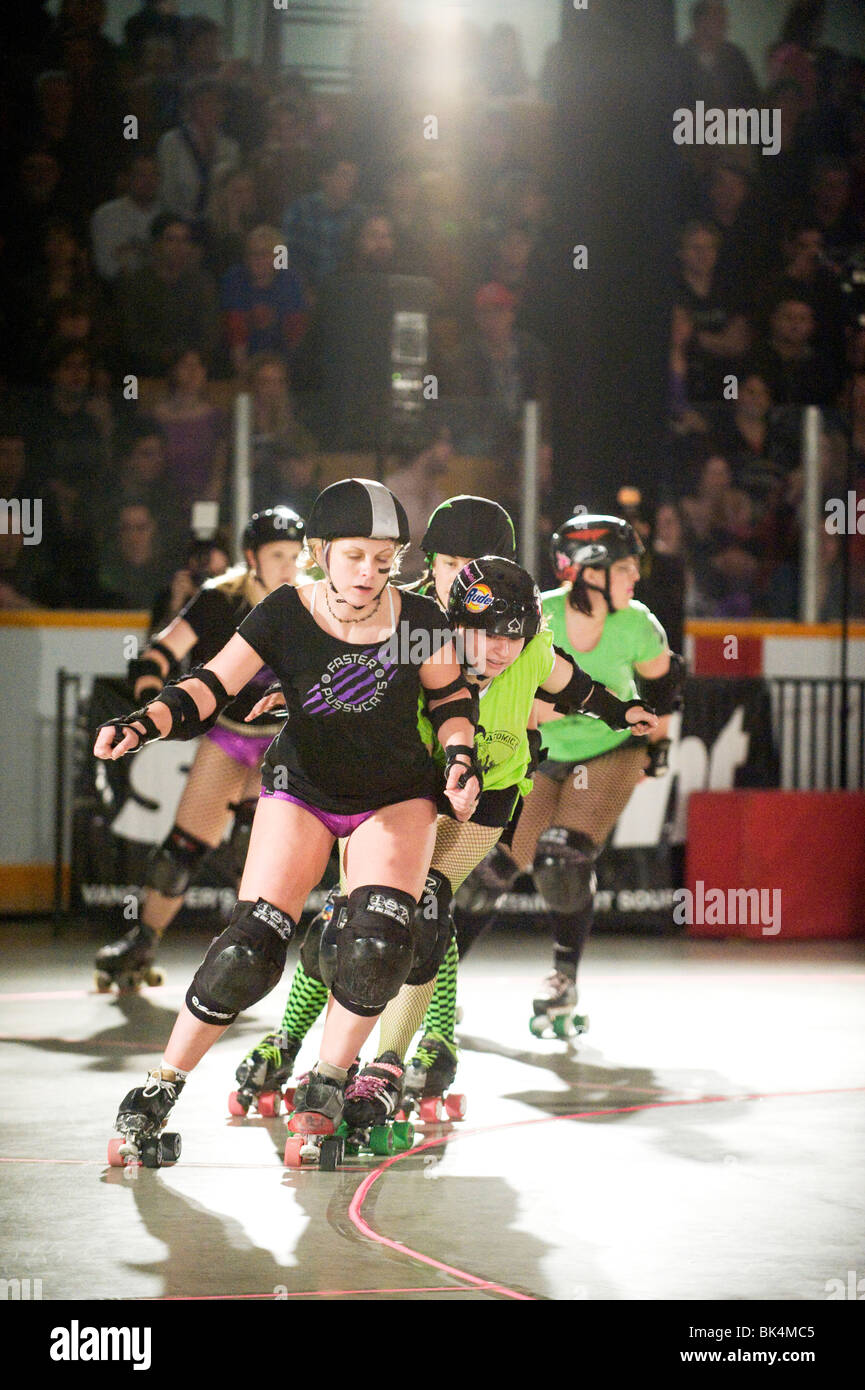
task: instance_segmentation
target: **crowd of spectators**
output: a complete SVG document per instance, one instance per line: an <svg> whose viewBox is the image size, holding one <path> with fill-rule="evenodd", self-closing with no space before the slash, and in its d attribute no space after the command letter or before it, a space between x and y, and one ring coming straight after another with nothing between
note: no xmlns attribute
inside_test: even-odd
<svg viewBox="0 0 865 1390"><path fill-rule="evenodd" d="M7 97L0 127L4 197L0 247L0 494L43 501L42 542L0 535L0 607L157 607L169 612L195 576L230 558L226 539L189 539L193 502L216 502L223 525L231 522L231 407L239 389L251 394L252 505L286 503L306 512L326 474L321 466L365 420L335 428L333 400L350 397L339 352L349 305L368 335L356 335L353 389L370 401L364 377L387 277L406 277L427 288L438 407L384 452L369 440L382 474L421 522L452 483L455 457L492 462L494 473L464 469L459 483L518 505L521 411L526 398L542 402L541 482L551 483L549 345L536 335L527 286L552 219L547 168L519 142L520 111L554 96L560 51L552 44L536 82L529 78L518 31L505 23L448 36L477 94L460 158L394 148L393 120L430 68L430 56L393 3L374 3L353 48L354 89L340 106L320 97L296 69L271 73L225 54L220 26L202 16L181 17L173 0L144 0L117 45L106 37L104 0L62 0L55 19L38 3L2 64ZM768 85L762 88L744 52L728 41L724 0L697 0L690 35L672 55L678 106L767 107L782 111L779 154L741 146L680 146L679 243L671 338L668 466L660 482L641 478L629 459L601 502L612 508L621 482L638 482L651 505L640 512L656 582L682 583L688 616L796 616L798 580L801 408L823 406L822 456L827 497L865 491L865 303L854 272L865 282L865 63L822 45L820 0L797 0L767 60ZM824 538L821 617L838 615L840 538ZM853 612L865 612L865 568L854 538ZM554 526L541 497L543 531Z"/></svg>

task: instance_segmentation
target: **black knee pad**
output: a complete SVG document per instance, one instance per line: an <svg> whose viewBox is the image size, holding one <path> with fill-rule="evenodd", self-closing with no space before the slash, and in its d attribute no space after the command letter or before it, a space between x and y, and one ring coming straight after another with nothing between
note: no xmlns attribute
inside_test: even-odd
<svg viewBox="0 0 865 1390"><path fill-rule="evenodd" d="M411 971L413 962L413 922L417 901L412 895L387 885L367 885L353 891L341 911L333 917L336 938L335 969L331 987L334 998L349 1011L363 1017L376 1017L397 993Z"/></svg>
<svg viewBox="0 0 865 1390"><path fill-rule="evenodd" d="M223 1025L232 1022L239 1012L257 1003L279 982L285 966L287 947L296 927L294 920L280 909L260 897L257 902L239 901L233 910L228 926L211 944L204 960L197 970L186 996L187 1008L202 1022Z"/></svg>
<svg viewBox="0 0 865 1390"><path fill-rule="evenodd" d="M300 949L300 961L307 976L331 988L336 966L336 924L340 913L348 901L334 889L329 893L323 906L310 923Z"/></svg>
<svg viewBox="0 0 865 1390"><path fill-rule="evenodd" d="M553 827L543 831L538 840L533 866L533 875L536 887L550 909L560 913L580 912L592 902L596 884L594 864L601 847L597 845L585 833L560 827Z"/></svg>
<svg viewBox="0 0 865 1390"><path fill-rule="evenodd" d="M438 870L431 869L427 878L422 895L414 914L414 949L412 967L405 983L412 985L425 984L436 975L447 951L453 929L451 905L453 895L451 881Z"/></svg>
<svg viewBox="0 0 865 1390"><path fill-rule="evenodd" d="M231 808L234 812L234 822L229 841L229 851L236 878L241 879L250 842L253 819L259 798L248 798L232 804Z"/></svg>
<svg viewBox="0 0 865 1390"><path fill-rule="evenodd" d="M154 889L166 897L179 897L185 893L194 871L212 847L175 824L163 843L152 850L148 858L144 879L145 887Z"/></svg>

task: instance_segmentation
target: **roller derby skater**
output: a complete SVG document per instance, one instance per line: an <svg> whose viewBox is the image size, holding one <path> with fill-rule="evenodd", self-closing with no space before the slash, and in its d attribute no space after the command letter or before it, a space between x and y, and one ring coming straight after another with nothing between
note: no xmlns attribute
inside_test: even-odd
<svg viewBox="0 0 865 1390"><path fill-rule="evenodd" d="M515 552L515 536L513 523L507 511L494 501L471 495L459 495L444 501L431 515L422 543L426 567L423 577L405 590L432 597L445 615L453 578L469 560L481 554L498 554L513 559ZM328 991L320 976L319 963L319 944L322 933L330 919L337 890L333 890L309 927L294 974L282 1020L277 1031L299 1046L327 1003ZM272 1076L265 1072L258 1083L255 1078L258 1074L253 1068L252 1077L242 1083L253 1098L259 1088L274 1089ZM280 706L283 697L274 695L262 699L255 709L269 713ZM275 1034L270 1032L247 1057L252 1058L259 1047L269 1047ZM241 1102L239 1092L233 1092L228 1102L231 1113L238 1113L234 1106ZM247 1059L243 1059L236 1074L239 1082ZM431 869L440 868L434 851Z"/></svg>
<svg viewBox="0 0 865 1390"><path fill-rule="evenodd" d="M268 750L237 904L225 931L215 938L191 982L160 1068L184 1079L241 1012L257 1003L278 984L303 905L325 870L335 840L346 839L343 861L345 897L335 951L330 1005L317 1062L296 1093L285 1162L336 1161L348 1072L377 1019L413 968L416 906L424 888L435 838L435 802L441 787L457 818L468 818L481 792L482 776L474 753L475 703L458 662L448 623L430 599L398 590L390 581L410 535L405 511L391 492L375 481L347 478L319 494L308 521L308 557L326 577L298 589L284 584L260 601L220 653L165 689L143 709L100 726L94 753L113 760L158 737L187 738L206 732L235 694L268 665L279 680L290 715ZM445 765L439 771L419 730L418 709L422 694ZM393 648L401 623L409 640Z"/></svg>
<svg viewBox="0 0 865 1390"><path fill-rule="evenodd" d="M561 706L538 705L542 739L548 756L535 774L533 794L525 801L513 836L512 853L515 870L532 872L537 890L544 901L555 944L551 973L541 983L533 998L530 1028L535 1036L573 1037L587 1027L587 1015L578 1012L578 966L592 925L596 860L641 777L663 775L667 771L670 715L680 706L684 675L684 661L669 650L664 630L649 609L633 598L643 545L628 521L614 516L583 514L570 518L552 538L552 558L561 587L543 596L544 611L556 644L624 700L640 693L660 716L646 743L629 741L623 733Z"/></svg>
<svg viewBox="0 0 865 1390"><path fill-rule="evenodd" d="M484 790L470 821L459 825L441 805L429 889L438 910L425 909L421 915L440 923L440 937L429 957L437 969L416 967L396 999L385 1009L381 1026L381 1051L404 1059L434 993L436 974L455 991L456 947L452 933L451 905L454 893L497 842L510 821L519 798L531 791L532 744L528 730L537 690L548 692L563 708L583 710L589 718L638 736L655 727L655 716L638 700L622 701L591 679L569 656L554 650L551 632L543 630L540 594L530 575L510 559L487 555L464 566L454 578L448 597L448 619L464 651L467 675L478 698L479 725L474 748L484 773ZM456 1073L457 1058L452 1029L437 1027L433 1018L407 1068L402 1109L407 1117L416 1110L422 1119L463 1118L465 1099L450 1092ZM356 1085L363 1083L366 1072L360 1071Z"/></svg>
<svg viewBox="0 0 865 1390"><path fill-rule="evenodd" d="M145 874L145 890L139 919L127 934L99 949L94 963L96 987L100 992L134 990L142 984L162 984L162 972L153 968L160 939L180 909L186 889L204 857L221 842L233 812L232 855L239 880L260 784L259 763L282 721L271 714L246 723L246 717L273 676L265 668L225 708L200 742L169 836L150 855ZM243 533L244 564L207 583L174 620L129 667L136 699L156 696L190 653L203 662L225 645L244 616L265 596L284 583L295 585L305 523L292 509L281 506L253 515Z"/></svg>
<svg viewBox="0 0 865 1390"><path fill-rule="evenodd" d="M246 1056L238 1066L235 1075L239 1087L229 1095L229 1112L235 1116L246 1115L252 1107L262 1116L269 1117L279 1114L283 1101L293 1103L294 1093L287 1088L301 1043L284 1033L272 1033L265 1036Z"/></svg>

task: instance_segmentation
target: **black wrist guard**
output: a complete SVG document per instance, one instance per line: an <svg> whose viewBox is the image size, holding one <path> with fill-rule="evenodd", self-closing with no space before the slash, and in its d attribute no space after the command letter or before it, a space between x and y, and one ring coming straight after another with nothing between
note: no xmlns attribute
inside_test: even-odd
<svg viewBox="0 0 865 1390"><path fill-rule="evenodd" d="M669 751L671 744L670 738L664 738L648 744L647 750L649 761L644 770L647 777L661 777L666 776L669 770Z"/></svg>
<svg viewBox="0 0 865 1390"><path fill-rule="evenodd" d="M480 790L483 786L483 772L474 748L467 745L450 745L445 751L445 759L444 776L447 783L451 768L454 764L463 765L466 769L459 779L457 784L460 789L465 787L469 779L473 776L477 778Z"/></svg>
<svg viewBox="0 0 865 1390"><path fill-rule="evenodd" d="M147 744L158 740L162 737L157 726L147 712L147 706L145 706L120 719L105 721L97 727L97 733L104 728L111 728L115 733L110 747L115 748L122 740L127 730L131 729L138 738L139 742L130 752L135 752ZM139 729L135 728L135 724L143 725L145 732L144 736Z"/></svg>
<svg viewBox="0 0 865 1390"><path fill-rule="evenodd" d="M621 700L599 683L595 682L588 697L580 708L580 712L600 719L612 729L618 731L630 731L633 726L626 718L627 712L633 707L642 707L651 713L655 713L642 701L637 699L626 701Z"/></svg>
<svg viewBox="0 0 865 1390"><path fill-rule="evenodd" d="M226 690L220 679L210 669L201 666L193 668L188 675L168 684L159 695L159 699L170 709L172 722L170 732L166 737L170 739L187 740L205 733L214 726L222 709L233 698ZM201 716L194 698L184 687L186 682L194 679L201 681L213 693L216 703L213 713L205 717Z"/></svg>

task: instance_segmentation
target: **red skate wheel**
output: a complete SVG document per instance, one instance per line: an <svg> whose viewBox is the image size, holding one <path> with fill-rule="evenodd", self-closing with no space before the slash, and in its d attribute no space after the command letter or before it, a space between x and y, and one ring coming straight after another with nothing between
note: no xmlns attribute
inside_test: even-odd
<svg viewBox="0 0 865 1390"><path fill-rule="evenodd" d="M280 1114L281 1095L277 1092L262 1092L258 1098L257 1107L259 1114L264 1117L272 1117Z"/></svg>
<svg viewBox="0 0 865 1390"><path fill-rule="evenodd" d="M300 1136L290 1136L286 1143L284 1154L284 1166L294 1168L302 1168L301 1150L305 1142L304 1138Z"/></svg>
<svg viewBox="0 0 865 1390"><path fill-rule="evenodd" d="M285 1105L288 1110L291 1110L294 1104L296 1087L287 1087L282 1094L282 1098Z"/></svg>
<svg viewBox="0 0 865 1390"><path fill-rule="evenodd" d="M121 1167L125 1166L125 1158L119 1151L121 1147L126 1141L122 1138L112 1138L108 1144L108 1162L110 1166L117 1166Z"/></svg>
<svg viewBox="0 0 865 1390"><path fill-rule="evenodd" d="M405 1112L403 1109L399 1109L396 1113L394 1117L395 1122L404 1123L408 1120Z"/></svg>
<svg viewBox="0 0 865 1390"><path fill-rule="evenodd" d="M228 1101L228 1107L230 1115L239 1116L245 1116L248 1112L239 1099L237 1091L232 1091L229 1096Z"/></svg>
<svg viewBox="0 0 865 1390"><path fill-rule="evenodd" d="M467 1110L467 1100L465 1095L461 1094L449 1094L445 1100L445 1107L448 1117L453 1120L460 1120L464 1118Z"/></svg>
<svg viewBox="0 0 865 1390"><path fill-rule="evenodd" d="M441 1122L443 1115L443 1109L441 1097L435 1097L427 1099L420 1100L419 1111L419 1117L422 1122Z"/></svg>

